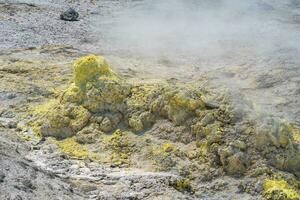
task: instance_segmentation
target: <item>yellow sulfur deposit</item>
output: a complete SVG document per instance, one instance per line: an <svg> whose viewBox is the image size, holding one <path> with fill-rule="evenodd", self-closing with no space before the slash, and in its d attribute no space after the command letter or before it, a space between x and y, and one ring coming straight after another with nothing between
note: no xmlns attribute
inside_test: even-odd
<svg viewBox="0 0 300 200"><path fill-rule="evenodd" d="M71 84L69 88L68 88L64 91L62 96L61 97L61 101L66 102L72 103L76 103L81 104L84 99L86 95L85 94L79 87L74 84Z"/></svg>
<svg viewBox="0 0 300 200"><path fill-rule="evenodd" d="M264 197L267 199L273 200L277 199L294 200L298 200L300 199L300 195L298 191L297 191L289 185L286 181L282 180L266 180L264 184Z"/></svg>
<svg viewBox="0 0 300 200"><path fill-rule="evenodd" d="M81 145L76 142L74 138L69 138L59 141L56 142L58 146L62 151L64 153L72 157L78 158L82 159L87 158L89 158L93 156L89 153L88 149Z"/></svg>
<svg viewBox="0 0 300 200"><path fill-rule="evenodd" d="M111 77L115 77L115 75L110 69L108 64L104 58L100 56L90 55L89 56L83 57L77 60L74 65L74 79L75 85L79 87L83 90L85 90L87 82L95 80L100 77L103 76Z"/></svg>
<svg viewBox="0 0 300 200"><path fill-rule="evenodd" d="M120 165L125 163L129 164L130 160L129 161L132 151L132 145L130 139L128 138L128 134L125 133L118 129L119 130L116 130L108 140L107 148L111 150L112 152L111 159L114 164Z"/></svg>
<svg viewBox="0 0 300 200"><path fill-rule="evenodd" d="M164 152L172 152L174 150L174 146L170 143L166 143L162 145L164 146L162 147Z"/></svg>
<svg viewBox="0 0 300 200"><path fill-rule="evenodd" d="M222 99L212 106L203 95L211 95L208 91L202 90L199 83L146 84L142 83L132 83L117 76L110 68L104 58L100 56L90 55L77 60L74 65L74 82L55 99L43 105L37 107L33 113L35 122L31 124L34 131L45 137L54 137L58 139L65 139L56 143L67 154L82 158L87 157L91 158L88 149L92 149L99 156L104 159L98 161L111 162L120 166L129 165L139 165L137 161L149 163L155 169L160 171L179 170L186 176L194 177L198 171L205 169L210 170L210 166L220 168L229 175L243 175L251 166L249 155L259 155L260 147L247 145L249 141L255 141L256 137L259 142L261 137L267 138L262 144L262 150L269 145L278 147L272 151L264 151L265 158L278 169L288 171L300 176L299 171L300 156L298 148L294 144L294 137L297 142L298 129L293 129L289 126L279 126L275 131L269 128L265 128L261 131L257 130L257 134L243 134L244 130L232 120L233 109L226 99ZM184 182L178 184L178 188L186 188L188 184ZM273 191L272 187L267 187L266 195ZM148 137L154 142L145 142L144 137ZM183 145L178 145L179 141ZM255 128L251 127L252 132Z"/></svg>

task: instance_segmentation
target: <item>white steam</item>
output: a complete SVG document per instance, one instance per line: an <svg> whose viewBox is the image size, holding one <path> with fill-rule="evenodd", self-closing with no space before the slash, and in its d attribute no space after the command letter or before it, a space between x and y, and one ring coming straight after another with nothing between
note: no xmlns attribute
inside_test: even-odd
<svg viewBox="0 0 300 200"><path fill-rule="evenodd" d="M300 49L299 24L297 30L295 27L293 12L293 8L297 5L297 1L259 0L148 0L146 1L137 1L134 5L124 8L113 13L112 24L105 30L100 26L104 39L109 42L111 50L122 51L133 55L154 56L165 56L169 58L181 56L184 57L191 57L197 59L222 59L227 56L235 57L242 56L252 57L270 55L274 52L284 49Z"/></svg>

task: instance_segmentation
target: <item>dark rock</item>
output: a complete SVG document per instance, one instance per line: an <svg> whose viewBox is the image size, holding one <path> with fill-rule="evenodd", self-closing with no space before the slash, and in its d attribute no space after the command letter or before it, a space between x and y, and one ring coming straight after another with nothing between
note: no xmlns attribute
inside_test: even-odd
<svg viewBox="0 0 300 200"><path fill-rule="evenodd" d="M27 188L34 190L36 188L29 179L26 179L22 181L22 184Z"/></svg>
<svg viewBox="0 0 300 200"><path fill-rule="evenodd" d="M212 101L209 101L205 102L205 107L209 109L218 109L220 106L218 102Z"/></svg>
<svg viewBox="0 0 300 200"><path fill-rule="evenodd" d="M2 172L0 172L0 183L4 182L5 176L6 175Z"/></svg>
<svg viewBox="0 0 300 200"><path fill-rule="evenodd" d="M278 76L271 74L262 74L260 75L256 78L257 88L260 89L273 87L277 84L278 84L282 81L280 76Z"/></svg>
<svg viewBox="0 0 300 200"><path fill-rule="evenodd" d="M60 18L61 20L68 21L78 21L79 13L72 8L69 8L69 9L62 13L61 12Z"/></svg>
<svg viewBox="0 0 300 200"><path fill-rule="evenodd" d="M243 182L239 183L239 184L237 188L239 189L237 189L237 193L241 193L245 192L245 190L246 186L245 186L244 182Z"/></svg>
<svg viewBox="0 0 300 200"><path fill-rule="evenodd" d="M23 200L23 199L20 195L16 195L13 199L14 200Z"/></svg>
<svg viewBox="0 0 300 200"><path fill-rule="evenodd" d="M7 99L13 99L17 97L18 96L14 93L8 93L7 95Z"/></svg>

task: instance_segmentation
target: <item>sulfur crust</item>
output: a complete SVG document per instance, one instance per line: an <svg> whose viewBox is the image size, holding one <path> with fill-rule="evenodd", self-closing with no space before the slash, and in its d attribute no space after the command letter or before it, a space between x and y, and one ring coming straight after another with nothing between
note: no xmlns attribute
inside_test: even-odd
<svg viewBox="0 0 300 200"><path fill-rule="evenodd" d="M90 55L81 58L77 60L74 64L74 79L75 85L84 90L86 89L86 85L88 81L91 81L104 76L111 78L116 78L116 75L113 73L105 59L100 56Z"/></svg>
<svg viewBox="0 0 300 200"><path fill-rule="evenodd" d="M298 191L297 191L293 188L284 180L266 180L264 184L264 195L266 199L281 199L294 200L298 200L300 199L300 195Z"/></svg>
<svg viewBox="0 0 300 200"><path fill-rule="evenodd" d="M112 163L120 165L125 164L132 164L135 156L140 157L137 152L145 151L142 158L154 163L158 170L165 171L181 167L187 164L182 160L188 160L189 164L196 162L208 165L212 160L213 155L217 154L220 158L220 162L225 172L232 175L244 173L249 166L244 159L247 148L245 139L234 141L228 144L227 138L233 140L226 134L232 134L225 129L232 129L234 124L232 120L233 110L226 101L220 106L206 107L204 100L204 92L198 88L197 83L187 84L176 83L172 84L133 84L117 76L110 68L104 58L100 56L90 55L77 60L74 65L74 81L58 98L36 108L32 114L38 119L31 124L32 128L38 135L46 137L50 136L59 139L73 139L59 142L59 146L66 152L73 153L67 149L75 148L76 156L83 157L87 156L87 152L83 149L76 151L82 144L77 143L73 138L80 137L85 139L85 143L97 145L96 141L86 141L87 140L95 140L100 141L99 148L102 154L110 159ZM282 154L289 153L288 159L283 162L281 157L272 157L274 153L267 155L269 161L273 161L276 168L288 170L295 174L299 171L299 150L292 147L292 142L298 142L298 129L287 125L282 125L275 134L271 130L264 135L262 131L254 130L253 126L244 132L250 137L256 137L258 141L263 141L263 147L256 144L258 148L265 148L269 144L281 149ZM171 130L165 130L169 135L159 136L167 140L164 144L159 143L147 143L150 148L144 148L143 138L146 132L162 121L169 121L172 125ZM183 149L179 148L174 139L179 142L183 137L183 143L190 143L194 140L198 147ZM174 130L183 126L179 134ZM256 136L253 131L260 132ZM100 136L94 132L105 134ZM86 135L85 130L91 130ZM193 177L193 171L188 172ZM294 139L289 136L293 133Z"/></svg>
<svg viewBox="0 0 300 200"><path fill-rule="evenodd" d="M67 154L68 156L77 158L82 159L93 157L88 150L88 149L81 145L76 142L74 138L68 138L60 141L56 141L56 143L63 153Z"/></svg>

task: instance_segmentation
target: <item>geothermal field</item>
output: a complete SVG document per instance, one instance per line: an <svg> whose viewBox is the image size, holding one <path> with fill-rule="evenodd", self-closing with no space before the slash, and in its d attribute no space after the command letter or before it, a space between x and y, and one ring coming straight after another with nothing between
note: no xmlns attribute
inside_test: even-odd
<svg viewBox="0 0 300 200"><path fill-rule="evenodd" d="M0 0L0 200L195 200L300 200L300 0L67 0Z"/></svg>

